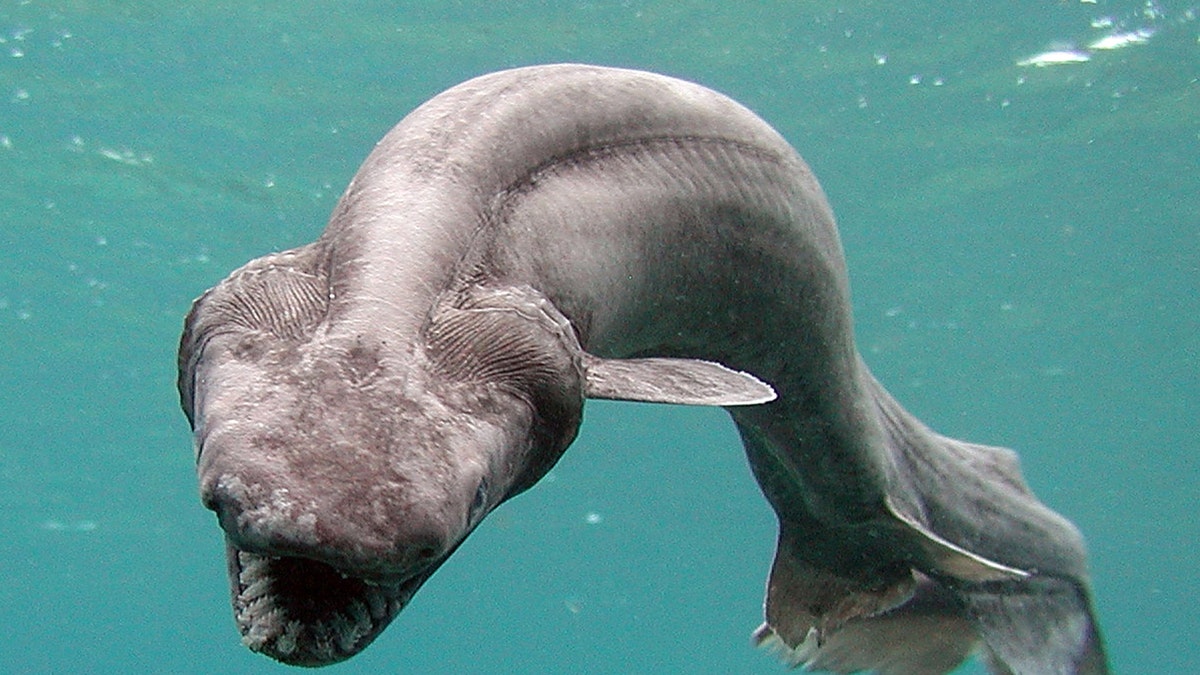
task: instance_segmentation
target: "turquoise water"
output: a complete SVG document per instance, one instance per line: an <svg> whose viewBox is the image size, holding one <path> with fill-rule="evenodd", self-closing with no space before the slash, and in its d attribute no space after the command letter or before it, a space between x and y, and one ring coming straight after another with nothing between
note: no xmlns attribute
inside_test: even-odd
<svg viewBox="0 0 1200 675"><path fill-rule="evenodd" d="M859 345L877 375L912 411L943 433L1020 449L1027 479L1043 500L1078 523L1088 538L1098 609L1117 673L1200 673L1195 605L1200 580L1196 419L1200 401L1200 25L1195 4L1139 1L966 3L912 2L583 2L307 3L47 2L0 2L0 597L0 671L16 673L85 672L256 673L288 670L240 647L230 612L220 531L197 500L189 434L174 392L174 353L183 315L193 297L249 258L309 241L319 233L341 190L378 137L417 103L466 78L503 67L553 61L580 61L645 68L700 81L749 104L791 140L820 176L840 221L853 283ZM581 437L546 482L494 513L370 649L330 672L497 673L780 673L784 668L750 646L774 541L773 519L745 467L732 426L718 411L592 402ZM1038 67L1016 63L1056 47L1139 30L1142 43L1085 52L1090 61Z"/></svg>

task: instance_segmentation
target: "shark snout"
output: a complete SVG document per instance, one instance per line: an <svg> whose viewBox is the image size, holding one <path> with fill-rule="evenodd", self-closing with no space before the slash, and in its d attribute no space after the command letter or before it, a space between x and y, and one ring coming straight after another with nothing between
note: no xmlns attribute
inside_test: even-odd
<svg viewBox="0 0 1200 675"><path fill-rule="evenodd" d="M344 575L384 585L400 584L447 555L459 538L459 533L438 510L424 506L384 505L347 498L333 499L327 494L310 499L293 488L281 487L268 488L259 483L249 484L239 477L224 476L202 484L202 499L205 506L215 512L230 544L238 550L270 557L298 557L325 563Z"/></svg>

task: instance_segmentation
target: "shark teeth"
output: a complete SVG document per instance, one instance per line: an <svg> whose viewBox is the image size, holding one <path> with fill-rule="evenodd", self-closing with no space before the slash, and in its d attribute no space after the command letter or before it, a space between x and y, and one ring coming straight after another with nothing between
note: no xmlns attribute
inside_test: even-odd
<svg viewBox="0 0 1200 675"><path fill-rule="evenodd" d="M403 586L370 585L361 580L342 575L327 565L306 559L263 556L229 548L235 618L245 646L283 662L296 665L323 665L347 659L365 648L404 606L412 593Z"/></svg>

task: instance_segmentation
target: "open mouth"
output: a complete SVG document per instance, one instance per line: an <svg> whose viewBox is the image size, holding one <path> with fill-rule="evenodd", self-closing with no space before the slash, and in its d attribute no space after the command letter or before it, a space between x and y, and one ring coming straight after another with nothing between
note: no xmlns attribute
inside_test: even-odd
<svg viewBox="0 0 1200 675"><path fill-rule="evenodd" d="M361 579L345 576L329 565L304 558L263 556L227 546L235 618L245 646L289 665L322 666L344 660L358 653L371 643L404 607L433 570L428 570L394 586L375 585Z"/></svg>

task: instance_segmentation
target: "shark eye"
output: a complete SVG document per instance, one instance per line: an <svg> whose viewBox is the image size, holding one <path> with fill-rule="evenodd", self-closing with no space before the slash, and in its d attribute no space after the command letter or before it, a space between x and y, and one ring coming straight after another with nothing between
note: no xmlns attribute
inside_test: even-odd
<svg viewBox="0 0 1200 675"><path fill-rule="evenodd" d="M470 507L470 520L474 521L481 515L481 511L487 503L488 499L488 484L486 479L482 479L479 484Z"/></svg>

